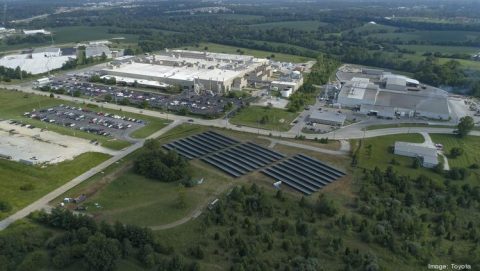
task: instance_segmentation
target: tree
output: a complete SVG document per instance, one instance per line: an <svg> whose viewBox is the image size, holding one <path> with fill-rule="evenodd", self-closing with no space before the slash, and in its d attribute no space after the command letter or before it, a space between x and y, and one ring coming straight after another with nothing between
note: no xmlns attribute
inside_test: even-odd
<svg viewBox="0 0 480 271"><path fill-rule="evenodd" d="M319 214L323 214L330 217L336 215L338 211L338 210L333 201L329 199L324 195L326 194L320 194L316 204L316 210Z"/></svg>
<svg viewBox="0 0 480 271"><path fill-rule="evenodd" d="M470 116L466 116L461 118L457 126L458 133L459 137L463 137L467 136L474 127L474 121L472 117Z"/></svg>
<svg viewBox="0 0 480 271"><path fill-rule="evenodd" d="M98 233L90 237L86 245L86 250L84 256L90 270L109 271L114 270L115 266L115 262L120 256L120 251L118 247L118 241L108 238L104 234Z"/></svg>
<svg viewBox="0 0 480 271"><path fill-rule="evenodd" d="M414 158L413 162L412 163L412 168L416 169L420 168L421 164L421 162L419 158Z"/></svg>
<svg viewBox="0 0 480 271"><path fill-rule="evenodd" d="M460 156L464 153L464 150L462 148L458 147L452 147L449 154L450 158L456 158Z"/></svg>

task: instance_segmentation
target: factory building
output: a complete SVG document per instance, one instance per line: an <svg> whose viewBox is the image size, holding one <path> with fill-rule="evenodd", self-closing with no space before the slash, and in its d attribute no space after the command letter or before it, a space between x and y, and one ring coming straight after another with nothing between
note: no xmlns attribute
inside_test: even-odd
<svg viewBox="0 0 480 271"><path fill-rule="evenodd" d="M354 108L358 109L361 113L386 117L393 117L397 116L408 117L424 117L434 119L448 120L450 117L450 112L447 92L440 89L428 86L422 85L416 80L400 75L395 75L388 72L384 72L380 75L377 70L368 69L367 72L357 73L349 80L344 83L337 97L337 102L345 107ZM364 73L369 75L363 78Z"/></svg>
<svg viewBox="0 0 480 271"><path fill-rule="evenodd" d="M0 65L5 67L14 69L18 67L22 70L32 74L40 74L44 73L61 68L66 62L72 59L76 59L76 55L64 55L60 48L49 47L51 48L38 48L28 52L21 54L8 55L0 58Z"/></svg>
<svg viewBox="0 0 480 271"><path fill-rule="evenodd" d="M240 89L247 86L248 82L265 81L271 74L271 68L269 67L267 59L258 59L251 56L214 53L182 50L166 50L159 54L151 55L141 58L130 59L126 62L111 62L108 68L102 70L102 74L114 76L152 81L156 81L170 85L180 85L185 89L198 91L207 90L218 93L224 93L234 89Z"/></svg>

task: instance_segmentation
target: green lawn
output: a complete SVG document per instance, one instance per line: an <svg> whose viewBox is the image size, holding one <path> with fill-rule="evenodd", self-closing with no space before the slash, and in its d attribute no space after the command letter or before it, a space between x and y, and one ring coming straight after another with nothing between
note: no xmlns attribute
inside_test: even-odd
<svg viewBox="0 0 480 271"><path fill-rule="evenodd" d="M396 141L400 141L416 143L420 143L424 142L423 136L416 134L401 134L370 138L364 139L359 153L358 162L358 166L362 168L373 169L377 167L383 170L389 166L393 166L393 168L399 172L412 176L417 176L421 173L428 174L434 174L433 171L424 168L414 169L411 166L413 162L413 158L401 156L393 154L392 148ZM394 157L399 164L400 165L391 165L390 163ZM355 144L353 144L351 148L355 148ZM370 147L372 151L368 151Z"/></svg>
<svg viewBox="0 0 480 271"><path fill-rule="evenodd" d="M435 143L443 144L445 153L448 155L449 151L454 147L459 147L464 150L464 154L454 159L448 159L450 167L461 167L465 168L475 163L480 165L480 137L472 136L468 136L462 139L454 135L431 134L430 136Z"/></svg>
<svg viewBox="0 0 480 271"><path fill-rule="evenodd" d="M370 36L387 40L393 41L396 39L403 41L412 41L439 42L460 41L477 40L480 36L480 32L466 31L412 31L414 32L394 33L379 33L371 34Z"/></svg>
<svg viewBox="0 0 480 271"><path fill-rule="evenodd" d="M285 21L273 22L249 25L250 28L257 29L266 30L264 29L279 28L288 28L297 30L308 31L314 31L318 29L320 27L327 25L328 23L323 22L319 21L315 21L311 20L312 21Z"/></svg>
<svg viewBox="0 0 480 271"><path fill-rule="evenodd" d="M427 123L397 123L395 124L385 124L371 125L367 127L366 126L366 130L371 130L386 129L390 128L409 127L420 127L439 128L454 128L453 126L445 125L430 125Z"/></svg>
<svg viewBox="0 0 480 271"><path fill-rule="evenodd" d="M50 31L54 34L54 38L56 43L66 43L87 41L96 40L102 40L120 37L126 38L123 41L133 41L136 39L136 35L118 34L112 34L107 31L112 27L104 26L97 26L93 27L89 26L69 26L67 27L60 27L48 29Z"/></svg>
<svg viewBox="0 0 480 271"><path fill-rule="evenodd" d="M438 52L448 54L457 54L455 53L464 54L473 54L479 51L479 49L475 47L457 46L447 46L425 45L398 45L398 47L402 49L406 49L414 51L418 54L422 55L426 52Z"/></svg>
<svg viewBox="0 0 480 271"><path fill-rule="evenodd" d="M97 140L102 146L117 150L122 149L130 145L129 142L89 133L55 124L51 124L28 118L23 116L24 112L29 112L34 109L38 109L52 107L61 104L66 104L75 105L58 99L53 99L45 96L29 94L25 94L21 92L9 91L2 90L0 93L0 117L4 119L13 119L62 134L82 138L89 140ZM89 109L122 115L143 120L147 122L145 126L133 132L131 137L138 138L144 138L157 131L167 125L169 121L162 119L131 113L107 109L101 109L94 105L88 105Z"/></svg>
<svg viewBox="0 0 480 271"><path fill-rule="evenodd" d="M36 166L29 166L16 162L5 160L0 160L0 195L0 199L7 201L13 206L12 210L8 213L0 213L0 218L3 218L12 213L24 207L61 185L111 157L109 155L100 153L85 153L80 155L73 160L67 161L54 165L50 165L44 168ZM19 188L26 185L33 185L33 189L25 191Z"/></svg>
<svg viewBox="0 0 480 271"><path fill-rule="evenodd" d="M120 37L126 38L120 42L136 42L139 36L135 35L123 34L112 34L107 31L112 27L102 26L97 26L93 27L89 26L70 26L66 27L47 28L47 30L53 32L53 40L55 44L70 44L87 41L98 40L102 40ZM3 43L0 44L0 51L8 51L34 47L49 46L51 45L51 41L49 40L44 43L27 43L11 45L7 45Z"/></svg>
<svg viewBox="0 0 480 271"><path fill-rule="evenodd" d="M231 123L237 125L242 125L257 128L280 131L288 131L291 127L290 123L297 117L298 113L295 113L280 109L256 106L250 106L243 109L232 118L230 120Z"/></svg>
<svg viewBox="0 0 480 271"><path fill-rule="evenodd" d="M309 58L295 55L294 55L258 50L231 46L212 43L200 43L198 47L194 46L181 47L190 50L204 50L205 47L208 47L208 51L213 52L235 54L239 54L238 50L243 51L245 55L251 55L255 57L262 58L270 57L273 53L275 56L275 60L279 61L299 63L306 62L312 59Z"/></svg>

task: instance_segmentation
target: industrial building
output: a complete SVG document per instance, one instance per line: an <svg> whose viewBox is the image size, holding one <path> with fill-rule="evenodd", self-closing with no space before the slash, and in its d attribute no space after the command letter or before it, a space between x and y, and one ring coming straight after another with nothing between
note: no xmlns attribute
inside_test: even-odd
<svg viewBox="0 0 480 271"><path fill-rule="evenodd" d="M392 74L388 72L372 69L365 69L360 73L351 73L344 77L349 78L341 83L343 84L337 97L337 103L344 107L353 108L358 109L361 113L386 117L404 116L407 117L423 117L433 119L448 120L450 117L450 111L448 103L448 96L447 92L440 89L429 86L423 85L418 81L405 76Z"/></svg>
<svg viewBox="0 0 480 271"><path fill-rule="evenodd" d="M85 56L88 58L102 57L104 54L106 57L107 58L112 58L112 53L109 47L105 45L101 44L96 44L94 45L90 45L86 46L85 51Z"/></svg>
<svg viewBox="0 0 480 271"><path fill-rule="evenodd" d="M5 67L15 69L18 67L22 70L32 74L40 74L48 72L52 70L59 69L68 61L76 58L76 55L63 55L61 48L48 47L50 48L38 48L23 54L19 54L9 55L5 56L0 59L0 65Z"/></svg>
<svg viewBox="0 0 480 271"><path fill-rule="evenodd" d="M330 125L335 126L343 126L346 120L346 115L341 113L335 112L324 111L320 112L316 111L309 115L309 121L310 121L314 123Z"/></svg>
<svg viewBox="0 0 480 271"><path fill-rule="evenodd" d="M394 154L403 156L412 157L418 158L422 160L422 166L424 167L431 168L435 167L438 163L437 150L434 146L427 146L423 144L418 144L406 142L395 142L394 150Z"/></svg>
<svg viewBox="0 0 480 271"><path fill-rule="evenodd" d="M251 82L263 82L267 80L271 77L271 68L267 59L259 59L252 56L215 53L194 51L178 50L166 50L161 53L140 58L129 59L127 62L111 62L108 68L102 70L103 75L115 76L125 78L139 79L158 82L170 85L180 85L185 89L198 91L207 90L218 93L224 93L234 89L241 89Z"/></svg>

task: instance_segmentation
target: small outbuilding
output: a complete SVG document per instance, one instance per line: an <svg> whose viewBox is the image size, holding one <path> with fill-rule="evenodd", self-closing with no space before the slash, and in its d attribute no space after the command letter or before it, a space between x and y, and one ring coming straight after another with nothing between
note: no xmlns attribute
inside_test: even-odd
<svg viewBox="0 0 480 271"><path fill-rule="evenodd" d="M435 167L438 163L437 150L434 146L426 146L422 144L418 144L406 142L395 142L394 151L395 154L410 157L414 157L418 158L422 160L422 166L427 168L431 168Z"/></svg>

